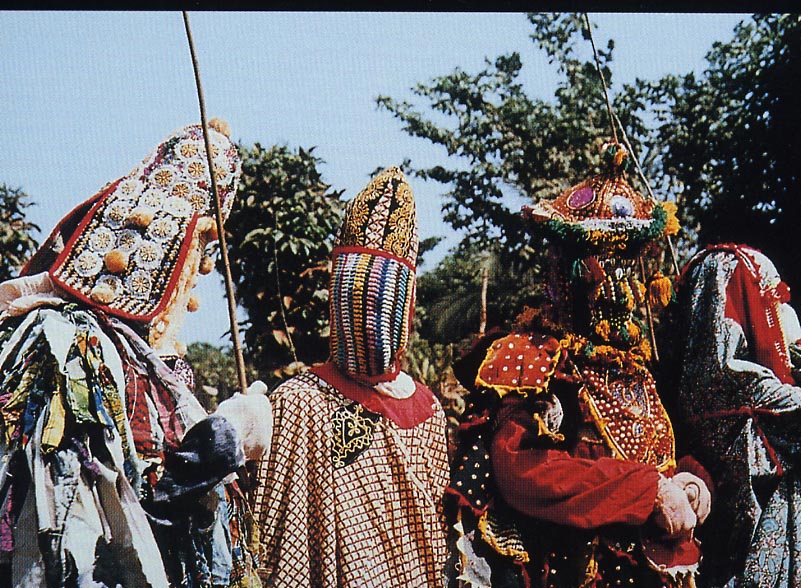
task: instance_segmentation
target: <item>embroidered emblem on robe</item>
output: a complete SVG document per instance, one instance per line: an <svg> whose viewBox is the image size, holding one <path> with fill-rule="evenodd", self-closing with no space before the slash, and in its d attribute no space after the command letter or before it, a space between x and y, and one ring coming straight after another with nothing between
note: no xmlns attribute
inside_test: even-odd
<svg viewBox="0 0 801 588"><path fill-rule="evenodd" d="M374 428L379 421L379 416L368 411L361 405L356 402L342 406L333 413L332 422L333 426L332 459L335 468L340 468L349 465L366 449L372 444Z"/></svg>

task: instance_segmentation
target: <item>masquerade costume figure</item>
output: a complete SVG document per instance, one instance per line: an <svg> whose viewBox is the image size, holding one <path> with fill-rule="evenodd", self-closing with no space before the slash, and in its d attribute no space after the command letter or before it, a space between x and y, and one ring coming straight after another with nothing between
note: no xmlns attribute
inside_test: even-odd
<svg viewBox="0 0 801 588"><path fill-rule="evenodd" d="M628 155L619 144L605 144L605 171L569 189L556 199L523 210L549 238L552 247L547 287L549 303L538 309L529 308L517 319L513 332L486 336L453 369L469 392L459 428L460 437L445 501L456 542L448 568L451 586L504 588L530 586L555 588L692 586L700 555L692 530L707 516L711 499L705 483L697 475L676 472L673 430L646 364L651 350L635 311L646 293L634 270L643 248L666 232L677 230L671 205L652 203L630 187L623 174Z"/></svg>
<svg viewBox="0 0 801 588"><path fill-rule="evenodd" d="M789 587L801 585L801 474L799 458L801 454L801 390L799 383L801 329L796 314L789 305L789 291L770 260L759 251L744 245L714 245L696 255L684 270L680 301L680 326L677 334L682 345L678 398L689 441L695 449L698 460L711 472L716 484L716 505L708 524L702 579L709 586Z"/></svg>
<svg viewBox="0 0 801 588"><path fill-rule="evenodd" d="M445 532L439 504L447 482L446 424L443 410L430 390L401 371L399 361L407 345L415 296L415 267L417 251L417 219L412 192L399 168L389 168L377 176L349 203L332 254L332 274L330 287L331 353L329 362L284 382L271 393L275 422L270 458L262 463L255 507L262 540L262 573L266 586L293 588L300 586L351 588L362 587L441 587L445 553Z"/></svg>
<svg viewBox="0 0 801 588"><path fill-rule="evenodd" d="M16 279L0 284L0 561L13 586L86 586L164 587L183 578L167 577L157 545L140 501L149 502L169 460L190 427L207 416L190 391L192 374L181 354L177 334L187 311L198 308L192 292L198 273L208 273L213 266L204 255L207 243L218 239L209 189L210 179L201 127L193 124L171 135L134 169L73 210L56 227ZM240 165L237 149L229 140L225 123L212 120L210 134L215 173L225 216L230 209L237 185ZM208 560L193 554L190 586L211 585L212 575L228 582L227 569L209 570Z"/></svg>
<svg viewBox="0 0 801 588"><path fill-rule="evenodd" d="M250 479L244 464L259 461L269 449L272 426L271 404L265 395L268 387L257 380L248 389L246 394L236 393L221 403L214 414L189 429L177 449L166 456L164 474L154 487L152 495L143 505L151 518L151 525L160 548L168 577L173 585L203 587L262 588L257 573L258 533L245 495Z"/></svg>

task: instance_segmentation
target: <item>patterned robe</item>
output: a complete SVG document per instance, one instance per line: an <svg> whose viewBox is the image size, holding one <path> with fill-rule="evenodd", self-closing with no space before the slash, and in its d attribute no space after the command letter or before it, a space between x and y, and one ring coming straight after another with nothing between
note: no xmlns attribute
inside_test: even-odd
<svg viewBox="0 0 801 588"><path fill-rule="evenodd" d="M704 544L703 584L710 586L776 588L801 586L801 480L799 466L801 451L801 388L780 380L755 351L757 344L750 334L759 320L752 307L750 319L739 322L733 318L732 290L728 288L741 261L732 251L706 252L686 270L682 326L678 339L684 347L678 394L685 426L696 457L709 471L715 481L716 493L710 518L699 534Z"/></svg>
<svg viewBox="0 0 801 588"><path fill-rule="evenodd" d="M414 427L404 429L388 418L367 410L363 405L348 398L314 373L303 373L282 384L271 394L275 423L270 458L263 462L259 475L261 483L256 495L256 514L262 542L261 572L266 586L287 588L304 587L417 588L441 586L445 554L445 533L440 504L448 476L444 413L432 393L420 385L414 395L434 402L433 415Z"/></svg>

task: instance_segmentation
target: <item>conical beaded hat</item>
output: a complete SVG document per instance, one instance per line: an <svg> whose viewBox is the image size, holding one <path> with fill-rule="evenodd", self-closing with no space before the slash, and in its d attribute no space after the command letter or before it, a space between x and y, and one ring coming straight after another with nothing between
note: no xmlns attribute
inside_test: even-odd
<svg viewBox="0 0 801 588"><path fill-rule="evenodd" d="M199 218L214 218L208 164L201 125L190 125L174 133L163 142L131 172L108 186L79 206L60 222L26 268L26 274L48 269L54 283L74 297L113 315L137 321L149 321L164 309L176 285ZM224 219L229 214L237 188L241 164L236 147L225 134L211 127L209 131L214 169ZM98 289L104 290L104 297L97 296ZM57 255L52 265L48 260ZM225 122L217 125L224 130Z"/></svg>
<svg viewBox="0 0 801 588"><path fill-rule="evenodd" d="M616 143L611 142L604 145L602 153L606 168L602 173L592 176L567 190L552 200L545 200L524 208L524 214L537 223L544 232L560 241L590 248L607 248L624 249L629 246L640 245L658 238L664 234L673 234L678 230L674 204L655 202L634 189L627 180L625 171L630 161L629 155L623 147Z"/></svg>
<svg viewBox="0 0 801 588"><path fill-rule="evenodd" d="M379 174L348 204L343 221L336 239L335 248L360 248L387 253L403 260L413 269L416 265L418 242L418 231L416 209L411 189L404 175L398 167L390 167Z"/></svg>

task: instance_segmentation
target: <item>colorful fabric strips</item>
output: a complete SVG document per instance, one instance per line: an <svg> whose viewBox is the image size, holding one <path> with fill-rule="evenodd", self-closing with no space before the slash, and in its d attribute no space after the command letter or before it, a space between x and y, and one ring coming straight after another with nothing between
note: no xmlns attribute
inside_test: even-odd
<svg viewBox="0 0 801 588"><path fill-rule="evenodd" d="M115 319L66 303L58 308L43 308L0 322L0 505L0 564L10 560L19 530L15 520L28 515L22 512L28 492L64 494L64 508L52 522L39 519L39 530L46 529L56 538L73 534L72 529L85 529L106 517L105 506L92 503L89 481L110 478L109 500L123 501L130 535L148 559L147 573L153 581L141 579L123 585L158 586L164 574L146 519L138 503L136 494L147 489L153 472L161 464L166 447L176 446L188 427L206 416L201 406L136 333ZM65 539L47 549L52 556L43 558L48 573L62 574L57 564L81 550ZM87 493L83 504L72 509L73 497ZM83 570L94 566L92 558L75 564ZM93 558L96 536L86 547ZM32 485L14 483L31 475ZM35 524L24 531L36 533Z"/></svg>

